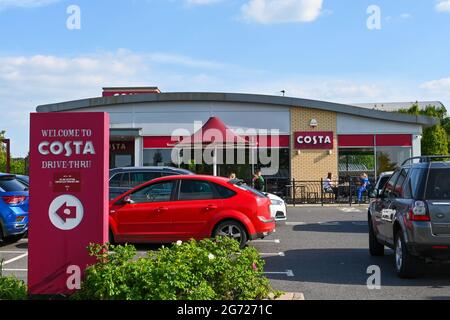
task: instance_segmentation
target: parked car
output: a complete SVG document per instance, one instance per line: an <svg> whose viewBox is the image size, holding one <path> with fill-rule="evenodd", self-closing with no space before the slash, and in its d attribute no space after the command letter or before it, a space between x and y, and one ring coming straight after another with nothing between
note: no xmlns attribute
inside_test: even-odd
<svg viewBox="0 0 450 320"><path fill-rule="evenodd" d="M389 172L383 172L379 175L374 187L370 193L371 194L369 194L371 198L375 198L379 195L380 195L384 188L384 187L389 179L393 174L395 172L391 171L387 171Z"/></svg>
<svg viewBox="0 0 450 320"><path fill-rule="evenodd" d="M189 175L193 173L188 170L178 168L166 167L124 167L118 168L110 169L109 189L110 196L108 198L113 199L122 194L145 182L151 181L156 178L173 175Z"/></svg>
<svg viewBox="0 0 450 320"><path fill-rule="evenodd" d="M236 184L235 180L219 177L196 175L180 175L158 178L143 184L110 201L110 241L115 242L145 243L150 242L171 243L179 240L200 239L219 236L227 236L235 238L242 247L250 240L266 237L275 230L275 220L271 217L270 206L270 199L260 192L248 186Z"/></svg>
<svg viewBox="0 0 450 320"><path fill-rule="evenodd" d="M450 261L450 162L436 161L444 157L416 157L407 160L400 168L396 170L386 184L383 190L370 205L368 214L369 230L369 247L371 255L378 256L383 256L385 246L395 249L395 268L399 277L406 278L417 276L420 264L425 260L429 262L438 261ZM421 163L413 163L414 159L419 159Z"/></svg>
<svg viewBox="0 0 450 320"><path fill-rule="evenodd" d="M21 239L28 232L28 216L29 196L28 187L23 184L16 179L15 175L0 173L0 241L15 242Z"/></svg>
<svg viewBox="0 0 450 320"><path fill-rule="evenodd" d="M287 209L285 201L277 195L269 193L265 193L266 196L270 199L271 203L270 208L272 217L277 221L283 221L287 220Z"/></svg>
<svg viewBox="0 0 450 320"><path fill-rule="evenodd" d="M16 175L16 179L20 182L24 184L28 187L29 187L29 176L23 175Z"/></svg>

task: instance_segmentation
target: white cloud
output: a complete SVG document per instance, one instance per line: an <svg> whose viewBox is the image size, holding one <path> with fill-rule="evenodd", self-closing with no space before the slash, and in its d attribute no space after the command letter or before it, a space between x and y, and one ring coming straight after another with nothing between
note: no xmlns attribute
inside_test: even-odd
<svg viewBox="0 0 450 320"><path fill-rule="evenodd" d="M404 13L400 15L400 18L403 19L409 19L413 17L410 13Z"/></svg>
<svg viewBox="0 0 450 320"><path fill-rule="evenodd" d="M209 5L221 2L224 0L184 0L186 4L192 6L196 6Z"/></svg>
<svg viewBox="0 0 450 320"><path fill-rule="evenodd" d="M433 93L449 95L450 91L450 78L444 78L442 79L429 81L424 83L420 86L420 88L431 92Z"/></svg>
<svg viewBox="0 0 450 320"><path fill-rule="evenodd" d="M13 7L28 8L38 7L45 6L59 1L61 0L0 0L0 10Z"/></svg>
<svg viewBox="0 0 450 320"><path fill-rule="evenodd" d="M311 22L317 19L322 12L323 0L250 0L241 7L241 13L244 19L251 22L255 22L264 24L277 23Z"/></svg>
<svg viewBox="0 0 450 320"><path fill-rule="evenodd" d="M435 9L439 12L450 12L450 0L441 0L436 4Z"/></svg>

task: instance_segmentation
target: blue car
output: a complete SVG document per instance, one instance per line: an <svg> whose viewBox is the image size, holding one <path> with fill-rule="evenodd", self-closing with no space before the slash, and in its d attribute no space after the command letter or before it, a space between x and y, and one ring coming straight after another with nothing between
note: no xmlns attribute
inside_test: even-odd
<svg viewBox="0 0 450 320"><path fill-rule="evenodd" d="M29 195L28 186L18 181L15 175L0 173L0 241L7 242L15 242L21 239L28 232L28 221Z"/></svg>

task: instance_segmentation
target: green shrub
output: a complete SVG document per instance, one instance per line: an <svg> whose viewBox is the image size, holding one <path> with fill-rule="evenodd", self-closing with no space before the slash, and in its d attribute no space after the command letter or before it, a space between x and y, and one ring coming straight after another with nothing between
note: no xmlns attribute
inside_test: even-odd
<svg viewBox="0 0 450 320"><path fill-rule="evenodd" d="M0 300L23 300L27 299L27 286L23 281L16 278L12 276L4 277L2 273L2 260L0 263Z"/></svg>
<svg viewBox="0 0 450 320"><path fill-rule="evenodd" d="M89 248L90 254L96 257L98 262L87 269L85 279L79 292L73 296L78 299L111 299L134 300L244 300L265 299L278 294L272 290L269 280L263 275L264 262L255 248L249 247L241 250L237 241L227 238L218 238L213 240L209 239L198 242L194 240L149 252L145 258L134 259L136 252L134 246L91 245Z"/></svg>

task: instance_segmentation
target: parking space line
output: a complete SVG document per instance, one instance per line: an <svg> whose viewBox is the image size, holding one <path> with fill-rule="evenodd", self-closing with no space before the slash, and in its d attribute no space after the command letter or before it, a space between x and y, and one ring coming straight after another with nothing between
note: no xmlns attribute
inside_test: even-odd
<svg viewBox="0 0 450 320"><path fill-rule="evenodd" d="M294 274L292 270L287 270L283 272L263 272L266 274L277 274L286 275L288 277L294 277Z"/></svg>
<svg viewBox="0 0 450 320"><path fill-rule="evenodd" d="M307 223L305 222L285 222L285 225L291 226L302 225L307 225Z"/></svg>
<svg viewBox="0 0 450 320"><path fill-rule="evenodd" d="M26 250L21 250L23 251L0 251L0 254L4 253L5 254L20 254L29 252Z"/></svg>
<svg viewBox="0 0 450 320"><path fill-rule="evenodd" d="M26 272L29 270L27 269L3 269L4 272Z"/></svg>
<svg viewBox="0 0 450 320"><path fill-rule="evenodd" d="M27 254L29 253L24 253L26 254L23 254L11 259L4 262L3 265L6 265L21 259L29 255Z"/></svg>
<svg viewBox="0 0 450 320"><path fill-rule="evenodd" d="M253 243L275 243L279 244L280 242L280 240L279 239L269 240L263 239L260 239L251 241Z"/></svg>
<svg viewBox="0 0 450 320"><path fill-rule="evenodd" d="M284 257L285 255L285 253L283 252L279 252L277 253L260 253L261 257L273 257L277 256Z"/></svg>

